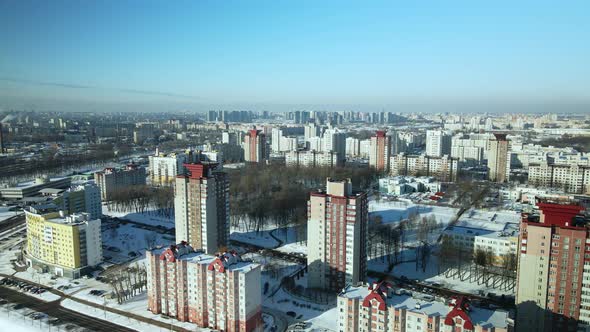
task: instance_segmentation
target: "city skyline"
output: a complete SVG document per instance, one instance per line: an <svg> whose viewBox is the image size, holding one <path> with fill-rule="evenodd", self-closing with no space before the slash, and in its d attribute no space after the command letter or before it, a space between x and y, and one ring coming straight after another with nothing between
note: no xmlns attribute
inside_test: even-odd
<svg viewBox="0 0 590 332"><path fill-rule="evenodd" d="M324 2L320 5L303 2L271 2L245 3L181 2L169 7L153 2L140 7L133 1L105 4L61 1L49 3L23 1L0 4L0 37L5 40L0 67L0 111L29 109L75 111L203 111L214 108L284 111L297 109L414 112L585 112L590 104L590 95L585 87L589 85L590 67L584 60L590 57L590 46L581 42L590 27L584 15L589 6L581 1L556 4L533 2L483 4L466 2L416 5L380 2L365 6L345 5L339 2Z"/></svg>

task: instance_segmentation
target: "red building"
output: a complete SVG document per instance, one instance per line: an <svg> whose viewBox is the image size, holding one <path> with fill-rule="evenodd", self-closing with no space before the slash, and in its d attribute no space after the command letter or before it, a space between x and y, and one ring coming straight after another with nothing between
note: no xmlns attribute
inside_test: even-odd
<svg viewBox="0 0 590 332"><path fill-rule="evenodd" d="M263 163L267 158L267 149L266 136L260 130L252 129L244 136L244 159L246 162Z"/></svg>
<svg viewBox="0 0 590 332"><path fill-rule="evenodd" d="M379 171L388 171L389 167L389 162L391 150L391 137L386 135L386 131L377 131L375 136L371 137L371 142L369 154L369 165Z"/></svg>
<svg viewBox="0 0 590 332"><path fill-rule="evenodd" d="M366 257L368 210L367 196L365 192L353 193L351 180L337 181L328 178L326 191L311 193L308 203L308 286L312 288L339 290L348 284L355 284L364 280L366 275Z"/></svg>
<svg viewBox="0 0 590 332"><path fill-rule="evenodd" d="M194 323L200 327L230 332L239 332L262 331L261 284L260 265L241 260L235 252L225 252L213 256L194 250L185 241L179 244L146 252L148 276L148 310L155 314L161 314L176 318L180 321Z"/></svg>
<svg viewBox="0 0 590 332"><path fill-rule="evenodd" d="M590 240L587 219L580 215L584 208L575 204L561 202L542 202L537 204L540 212L539 216L524 215L520 227L520 245L517 274L517 329L525 331L576 331L580 327L585 327L590 321L590 292Z"/></svg>

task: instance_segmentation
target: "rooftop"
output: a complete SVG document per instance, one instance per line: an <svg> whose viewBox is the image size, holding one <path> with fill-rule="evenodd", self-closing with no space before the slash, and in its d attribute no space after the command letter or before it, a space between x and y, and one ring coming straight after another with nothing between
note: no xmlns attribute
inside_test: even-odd
<svg viewBox="0 0 590 332"><path fill-rule="evenodd" d="M241 271L246 272L258 267L258 264L248 261L243 261L237 253L233 251L226 252L213 255L209 255L200 250L195 250L185 242L182 242L178 244L151 250L152 255L160 256L160 259L166 259L175 261L180 260L197 264L208 265L210 269L222 267L224 272L226 270L237 272ZM221 265L214 265L218 263Z"/></svg>
<svg viewBox="0 0 590 332"><path fill-rule="evenodd" d="M378 290L371 289L367 286L355 287L349 286L338 295L342 298L365 300L370 295L376 293L384 299L388 307L392 306L397 309L404 309L411 312L420 313L430 316L438 316L445 317L457 311L459 305L466 312L473 324L488 328L495 327L506 328L508 324L507 320L509 317L508 312L500 310L492 310L470 306L466 298L449 299L446 303L440 300L429 300L433 296L416 292L411 295L404 294L403 290L393 291L394 286L389 285L384 287L383 282L377 285Z"/></svg>

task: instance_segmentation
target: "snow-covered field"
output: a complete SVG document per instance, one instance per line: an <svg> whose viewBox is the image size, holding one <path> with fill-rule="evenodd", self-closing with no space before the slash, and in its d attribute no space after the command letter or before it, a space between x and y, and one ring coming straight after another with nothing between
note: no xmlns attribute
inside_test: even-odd
<svg viewBox="0 0 590 332"><path fill-rule="evenodd" d="M0 321L1 331L33 332L48 331L48 325L44 321L34 320L30 318L25 316L25 312L20 310L19 311L13 310L8 311L7 308L0 308Z"/></svg>
<svg viewBox="0 0 590 332"><path fill-rule="evenodd" d="M174 217L167 218L157 215L151 211L144 213L137 213L132 211L118 212L114 211L110 211L106 205L103 205L102 210L103 215L113 217L121 218L137 222L154 226L162 226L168 228L174 228Z"/></svg>
<svg viewBox="0 0 590 332"><path fill-rule="evenodd" d="M14 216L21 212L10 211L10 208L12 207L8 207L0 206L0 222L1 222Z"/></svg>
<svg viewBox="0 0 590 332"><path fill-rule="evenodd" d="M439 274L438 268L438 264L436 256L431 256L429 265L428 263L425 273L420 268L417 272L415 262L403 263L396 265L393 270L393 275L397 277L405 276L410 279L417 279L423 282L440 283L442 287L460 292L478 295L482 291L495 293L499 295L514 295L514 291L505 291L488 287L467 281L462 281L458 279L446 278L443 273Z"/></svg>
<svg viewBox="0 0 590 332"><path fill-rule="evenodd" d="M143 332L157 332L169 330L120 315L89 306L72 300L67 299L62 302L62 306L76 311L91 316L107 320L110 322ZM108 303L107 305L110 307L164 322L168 324L188 329L194 331L211 331L208 329L199 328L191 323L185 323L172 319L164 318L159 315L153 314L147 310L147 296L143 294L121 305Z"/></svg>
<svg viewBox="0 0 590 332"><path fill-rule="evenodd" d="M113 227L102 232L103 244L103 253L106 261L117 263L129 261L131 259L145 255L145 250L152 245L166 245L173 244L175 239L173 235L157 233L151 230L144 229L137 225L136 224L118 224L110 225Z"/></svg>

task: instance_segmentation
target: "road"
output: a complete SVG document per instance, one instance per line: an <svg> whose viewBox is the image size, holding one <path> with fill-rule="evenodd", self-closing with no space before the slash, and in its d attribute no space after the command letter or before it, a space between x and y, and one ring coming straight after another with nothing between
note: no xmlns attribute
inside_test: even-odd
<svg viewBox="0 0 590 332"><path fill-rule="evenodd" d="M124 310L114 308L82 299L55 289L39 284L35 282L10 275L0 274L0 277L9 278L18 281L26 282L26 283L40 287L45 288L50 292L61 297L61 300L68 299L82 304L88 306L103 310L145 323L147 323L164 329L182 332L188 332L189 330L178 326L172 325L168 322L158 320L150 318ZM0 286L2 288L15 292L15 291L4 286ZM128 329L120 330L115 329L110 331L129 331ZM118 324L116 328L121 328ZM59 302L51 302L59 304ZM25 294L20 294L29 297ZM1 293L0 297L2 297Z"/></svg>
<svg viewBox="0 0 590 332"><path fill-rule="evenodd" d="M35 311L44 313L52 317L55 317L60 319L66 324L70 323L93 331L118 332L136 331L131 329L106 321L82 314L78 312L61 307L58 300L51 302L46 302L11 289L3 286L0 286L0 297L7 300L9 302L22 305Z"/></svg>

